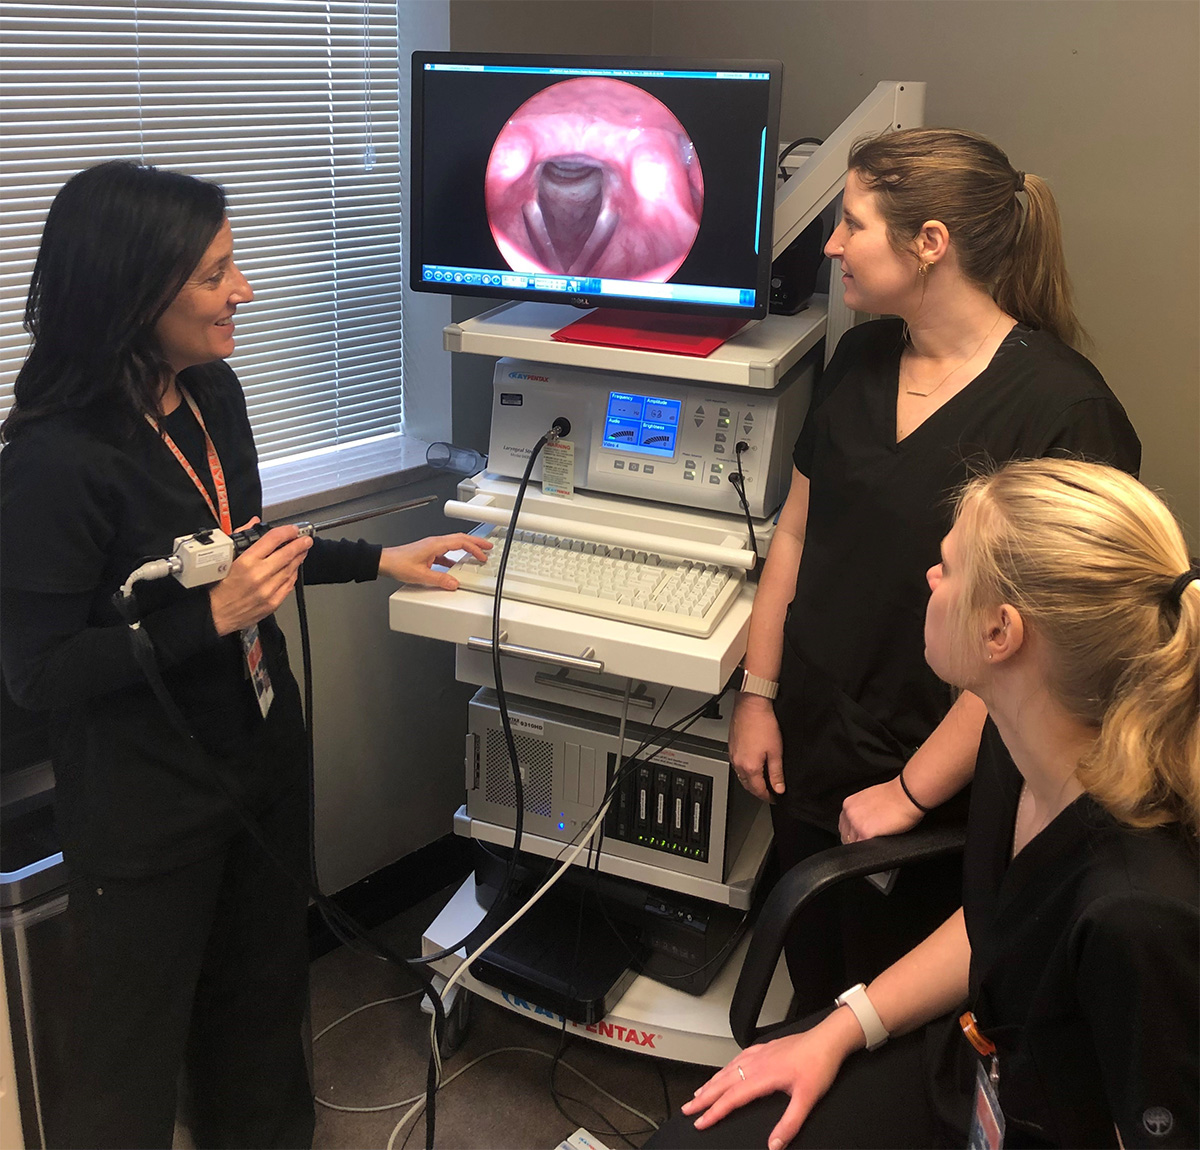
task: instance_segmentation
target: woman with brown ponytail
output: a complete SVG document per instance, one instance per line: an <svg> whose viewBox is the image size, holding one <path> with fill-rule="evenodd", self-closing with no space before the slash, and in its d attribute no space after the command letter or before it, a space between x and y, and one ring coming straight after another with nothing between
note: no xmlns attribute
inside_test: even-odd
<svg viewBox="0 0 1200 1150"><path fill-rule="evenodd" d="M990 714L982 738L1004 753L981 756L971 799L961 910L846 1003L741 1054L702 1087L680 1116L658 1132L650 1145L676 1147L962 1147L992 1077L993 1121L1008 1147L1191 1147L1200 1146L1200 854L1200 569L1164 503L1126 474L1100 464L1044 459L1013 463L966 486L938 563L929 570L924 635L926 660L939 678L983 700Z"/></svg>
<svg viewBox="0 0 1200 1150"><path fill-rule="evenodd" d="M1074 348L1082 333L1072 308L1056 203L1043 179L1015 170L999 147L959 129L911 129L860 141L851 151L842 218L825 250L840 266L847 305L862 312L896 317L855 326L843 337L819 384L795 450L792 482L756 595L745 662L746 676L731 719L730 761L743 787L772 803L777 857L783 869L836 843L908 830L925 816L962 819L985 717L982 702L968 692L954 699L920 657L924 575L949 524L950 497L979 468L1021 458L1072 456L1104 461L1136 474L1141 446L1122 408L1095 367ZM861 881L812 908L825 919L788 945L788 960L801 1010L815 1009L840 989L868 977L929 932L961 899L956 865L939 863L904 870L888 896Z"/></svg>

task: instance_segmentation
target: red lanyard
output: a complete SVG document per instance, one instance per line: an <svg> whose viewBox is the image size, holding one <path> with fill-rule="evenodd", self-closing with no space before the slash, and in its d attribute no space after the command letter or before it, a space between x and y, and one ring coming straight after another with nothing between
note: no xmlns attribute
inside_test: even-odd
<svg viewBox="0 0 1200 1150"><path fill-rule="evenodd" d="M160 432L164 441L204 499L212 515L226 535L232 535L233 529L226 483L222 466L199 409L192 397L180 385L178 389L182 398L189 406L204 434L208 466L217 497L216 507L207 489L190 463L167 432L161 430L157 421L147 413L146 419L155 430Z"/></svg>

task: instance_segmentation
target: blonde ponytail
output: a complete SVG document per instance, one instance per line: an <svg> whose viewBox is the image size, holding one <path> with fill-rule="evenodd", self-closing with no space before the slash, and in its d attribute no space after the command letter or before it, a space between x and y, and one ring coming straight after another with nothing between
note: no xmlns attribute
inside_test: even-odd
<svg viewBox="0 0 1200 1150"><path fill-rule="evenodd" d="M1067 711L1097 731L1096 741L1076 769L1083 788L1120 821L1143 828L1177 821L1200 833L1200 582L1180 578L1193 567L1179 527L1161 500L1123 472L1103 465L1064 460L1019 461L969 483L960 497L958 515L964 522L960 562L966 585L957 626L959 638L967 636L977 613L1004 601L1013 604L1050 648L1049 688Z"/></svg>
<svg viewBox="0 0 1200 1150"><path fill-rule="evenodd" d="M1200 701L1200 585L1193 581L1182 593L1175 625L1167 619L1164 629L1172 632L1160 646L1147 652L1127 668L1105 717L1093 752L1079 765L1079 781L1116 817L1134 826L1147 826L1169 821L1187 822L1200 831L1200 724L1196 719Z"/></svg>

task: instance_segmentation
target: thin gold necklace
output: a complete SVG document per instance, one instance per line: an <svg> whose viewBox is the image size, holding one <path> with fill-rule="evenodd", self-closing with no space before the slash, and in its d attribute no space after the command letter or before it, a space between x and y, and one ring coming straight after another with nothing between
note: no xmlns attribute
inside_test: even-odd
<svg viewBox="0 0 1200 1150"><path fill-rule="evenodd" d="M916 390L905 384L905 393L912 396L921 397L927 397L935 393L948 381L950 377L975 358L988 340L1004 315L1003 310L999 310L995 320L976 348L964 359L953 367L940 381L937 385L926 391Z"/></svg>

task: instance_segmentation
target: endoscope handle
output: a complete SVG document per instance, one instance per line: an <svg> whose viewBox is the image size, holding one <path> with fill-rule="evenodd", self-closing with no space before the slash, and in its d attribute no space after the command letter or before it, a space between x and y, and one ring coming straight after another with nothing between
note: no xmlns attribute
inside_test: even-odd
<svg viewBox="0 0 1200 1150"><path fill-rule="evenodd" d="M234 533L231 537L234 545L235 555L239 555L269 531L276 524L258 523ZM299 522L294 525L298 528L300 536L314 537L317 529L311 522Z"/></svg>

